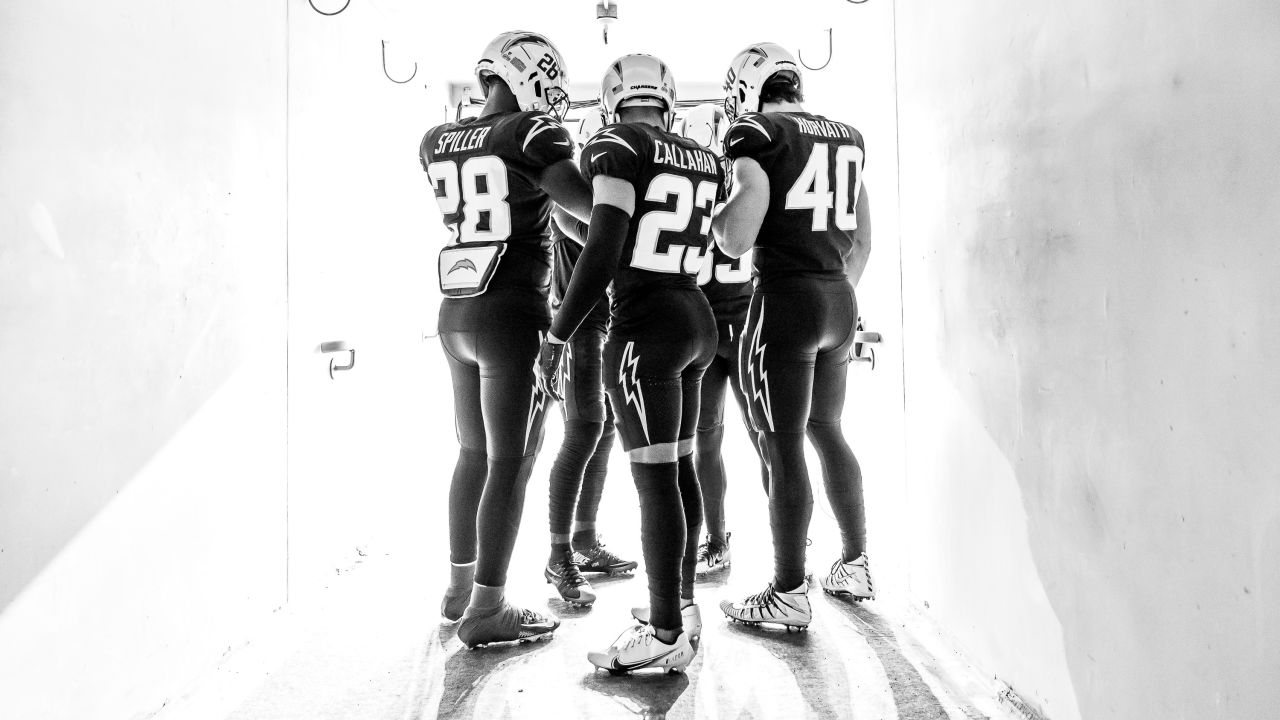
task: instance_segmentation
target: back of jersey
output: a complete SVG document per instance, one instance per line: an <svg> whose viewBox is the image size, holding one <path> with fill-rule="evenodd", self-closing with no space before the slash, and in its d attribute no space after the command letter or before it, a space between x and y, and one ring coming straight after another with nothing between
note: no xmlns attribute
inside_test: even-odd
<svg viewBox="0 0 1280 720"><path fill-rule="evenodd" d="M551 201L538 185L543 169L559 161L572 158L573 143L567 131L549 115L535 112L511 112L479 117L438 126L427 132L420 146L420 159L431 181L444 223L451 233L450 244L502 241L505 251L486 292L514 288L532 289L545 293L549 285L549 225Z"/></svg>
<svg viewBox="0 0 1280 720"><path fill-rule="evenodd" d="M723 173L716 156L693 141L647 124L608 125L589 140L581 155L582 171L589 181L601 174L631 183L636 202L614 282L612 331L622 335L641 325L664 317L670 312L662 297L664 292L699 291L696 277L707 249L712 207L723 185Z"/></svg>
<svg viewBox="0 0 1280 720"><path fill-rule="evenodd" d="M853 233L857 226L856 205L861 189L865 153L862 135L851 126L807 113L749 113L738 118L726 132L725 155L731 159L750 157L758 162L770 180L769 206L755 245L755 265L760 284L783 277L841 278L845 275L844 263L853 248Z"/></svg>

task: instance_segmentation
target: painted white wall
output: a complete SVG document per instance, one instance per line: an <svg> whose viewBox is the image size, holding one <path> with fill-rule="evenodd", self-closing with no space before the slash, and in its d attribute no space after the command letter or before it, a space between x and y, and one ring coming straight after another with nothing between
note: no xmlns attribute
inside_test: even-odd
<svg viewBox="0 0 1280 720"><path fill-rule="evenodd" d="M283 603L285 587L284 205L284 8L250 1L181 6L154 0L127 3L7 2L0 9L0 339L5 360L0 382L0 713L8 717L117 717L153 711L248 633L252 623Z"/></svg>
<svg viewBox="0 0 1280 720"><path fill-rule="evenodd" d="M1280 489L1272 447L1280 432L1279 334L1280 220L1280 18L1273 3L1122 0L1066 3L983 1L947 4L897 4L908 421L909 505L925 515L913 545L912 590L978 661L1052 718L1273 718L1280 698L1280 620Z"/></svg>

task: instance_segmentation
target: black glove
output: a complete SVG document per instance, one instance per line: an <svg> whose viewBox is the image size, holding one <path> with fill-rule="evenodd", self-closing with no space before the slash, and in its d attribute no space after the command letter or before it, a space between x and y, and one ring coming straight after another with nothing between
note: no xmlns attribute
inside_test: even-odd
<svg viewBox="0 0 1280 720"><path fill-rule="evenodd" d="M548 333L540 347L535 367L535 379L538 390L558 400L564 400L559 386L560 376L558 371L565 348L565 342L557 339Z"/></svg>

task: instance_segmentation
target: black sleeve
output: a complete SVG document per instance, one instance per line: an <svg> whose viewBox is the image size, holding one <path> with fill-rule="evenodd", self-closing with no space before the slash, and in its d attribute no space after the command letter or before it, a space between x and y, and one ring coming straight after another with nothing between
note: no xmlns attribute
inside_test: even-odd
<svg viewBox="0 0 1280 720"><path fill-rule="evenodd" d="M613 205L597 204L593 208L586 244L575 265L569 285L559 311L553 320L550 331L558 339L568 341L605 292L616 273L630 222L630 215Z"/></svg>

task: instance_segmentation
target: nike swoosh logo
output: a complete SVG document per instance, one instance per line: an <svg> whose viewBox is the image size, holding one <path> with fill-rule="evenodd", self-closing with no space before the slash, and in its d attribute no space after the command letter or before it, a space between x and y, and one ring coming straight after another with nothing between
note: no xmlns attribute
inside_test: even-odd
<svg viewBox="0 0 1280 720"><path fill-rule="evenodd" d="M592 156L590 162L594 162L599 158L603 156L608 153L602 152L596 154Z"/></svg>
<svg viewBox="0 0 1280 720"><path fill-rule="evenodd" d="M571 146L571 143L567 141L555 141L555 143L554 144L566 146Z"/></svg>
<svg viewBox="0 0 1280 720"><path fill-rule="evenodd" d="M743 139L741 136L730 141L729 145L731 146L739 142Z"/></svg>
<svg viewBox="0 0 1280 720"><path fill-rule="evenodd" d="M660 655L650 659L636 663L623 663L615 658L614 663L615 669L627 671L636 669L653 664L681 649L679 648L673 648Z"/></svg>

